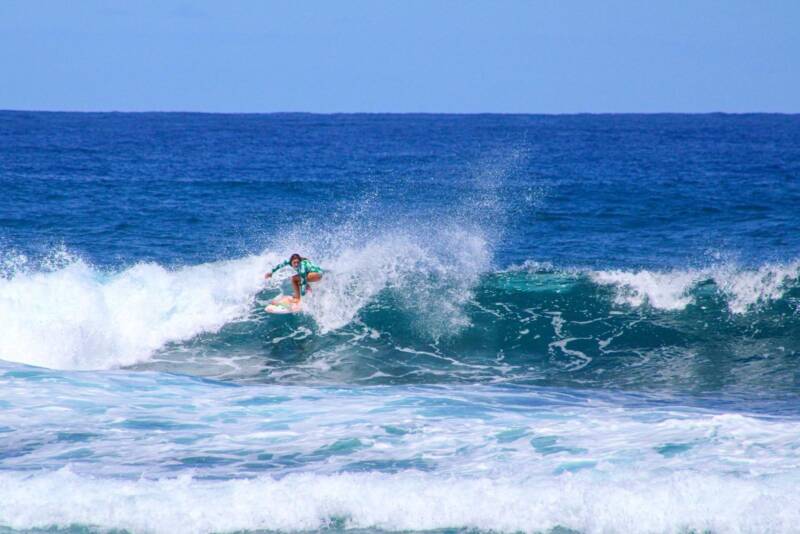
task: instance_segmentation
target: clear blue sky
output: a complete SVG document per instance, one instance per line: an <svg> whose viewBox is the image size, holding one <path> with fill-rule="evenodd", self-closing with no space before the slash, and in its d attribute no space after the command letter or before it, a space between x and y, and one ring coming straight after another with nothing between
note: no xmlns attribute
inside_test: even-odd
<svg viewBox="0 0 800 534"><path fill-rule="evenodd" d="M169 110L241 112L303 111L320 112L659 112L749 111L800 112L800 0L754 0L438 1L203 1L77 1L0 0L0 109L71 110Z"/></svg>

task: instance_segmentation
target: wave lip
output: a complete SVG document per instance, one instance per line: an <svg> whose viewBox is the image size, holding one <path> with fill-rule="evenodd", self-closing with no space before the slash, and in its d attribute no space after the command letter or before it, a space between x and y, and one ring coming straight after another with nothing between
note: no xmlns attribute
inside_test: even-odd
<svg viewBox="0 0 800 534"><path fill-rule="evenodd" d="M679 271L675 272L627 271L615 270L611 271L599 271L590 273L591 280L602 285L612 285L618 288L615 303L620 304L625 304L635 307L639 307L646 303L656 308L668 310L683 310L692 300L689 291L700 279L698 273L689 271L683 272Z"/></svg>
<svg viewBox="0 0 800 534"><path fill-rule="evenodd" d="M658 309L676 311L682 310L696 301L695 294L704 284L713 284L717 291L726 298L729 311L736 314L742 314L769 302L780 299L800 276L800 260L783 264L766 264L754 269L742 269L730 264L725 264L702 269L659 271L640 270L636 271L612 270L588 272L589 279L598 284L616 287L615 303L638 307L646 304Z"/></svg>

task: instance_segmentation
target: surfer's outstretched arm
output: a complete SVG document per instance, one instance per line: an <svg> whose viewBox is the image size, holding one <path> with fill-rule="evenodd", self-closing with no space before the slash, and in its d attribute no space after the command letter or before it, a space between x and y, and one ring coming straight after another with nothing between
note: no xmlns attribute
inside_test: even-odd
<svg viewBox="0 0 800 534"><path fill-rule="evenodd" d="M274 273L278 270L289 265L290 264L288 260L282 262L277 265L269 272L265 274L265 279L267 279L271 278Z"/></svg>

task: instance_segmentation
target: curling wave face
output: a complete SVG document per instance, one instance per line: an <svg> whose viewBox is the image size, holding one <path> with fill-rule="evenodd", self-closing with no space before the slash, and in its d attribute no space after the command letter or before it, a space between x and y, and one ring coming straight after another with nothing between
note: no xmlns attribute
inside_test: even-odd
<svg viewBox="0 0 800 534"><path fill-rule="evenodd" d="M770 264L748 269L726 264L684 271L558 270L532 263L502 271L487 271L488 257L484 241L462 239L461 255L444 256L406 235L392 234L321 258L329 272L304 303L305 314L279 318L263 313L263 305L279 291L289 291L287 280L264 290L261 273L287 254L281 252L170 270L155 264L141 264L116 272L102 272L74 258L48 270L18 271L0 280L0 359L58 369L105 369L136 365L142 369L175 371L224 379L292 383L336 383L391 384L460 382L655 389L666 388L689 391L767 389L771 392L796 392L796 358L800 351L800 263Z"/></svg>

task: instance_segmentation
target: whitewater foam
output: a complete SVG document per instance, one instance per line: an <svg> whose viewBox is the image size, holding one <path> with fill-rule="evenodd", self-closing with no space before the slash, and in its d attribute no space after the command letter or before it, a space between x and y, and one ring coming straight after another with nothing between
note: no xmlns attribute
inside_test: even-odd
<svg viewBox="0 0 800 534"><path fill-rule="evenodd" d="M252 297L262 284L263 265L268 261L263 255L170 270L153 263L140 263L118 272L104 273L79 259L53 271L24 272L0 281L0 359L58 369L105 369L128 365L145 360L166 343L188 339L202 332L214 332L229 322L247 315Z"/></svg>
<svg viewBox="0 0 800 534"><path fill-rule="evenodd" d="M800 520L800 499L794 490L796 480L789 478L748 479L686 472L655 476L599 476L589 473L570 473L547 479L519 479L451 478L416 472L393 474L290 475L278 480L267 477L245 480L203 481L184 476L174 479L130 481L81 477L64 468L58 472L28 475L13 473L0 473L0 524L19 529L75 525L88 525L142 532L224 532L261 529L290 531L326 528L373 528L392 531L462 528L510 532L536 532L562 527L588 533L713 531L718 532L792 532Z"/></svg>
<svg viewBox="0 0 800 534"><path fill-rule="evenodd" d="M47 371L3 364L0 380L0 443L7 454L0 477L0 525L21 529L81 525L144 532L219 532L243 529L310 530L322 527L415 530L454 528L533 532L561 526L585 532L673 532L708 529L727 532L789 532L800 518L800 498L795 493L798 471L797 415L768 416L664 402L663 398L566 389L466 386L359 387L237 386L167 374L124 371L100 373Z"/></svg>
<svg viewBox="0 0 800 534"><path fill-rule="evenodd" d="M771 264L763 265L756 269L749 270L737 269L729 265L723 265L711 269L711 276L717 286L727 297L730 310L735 313L744 313L753 308L778 299L783 296L788 285L800 277L800 260L791 263L781 264Z"/></svg>

